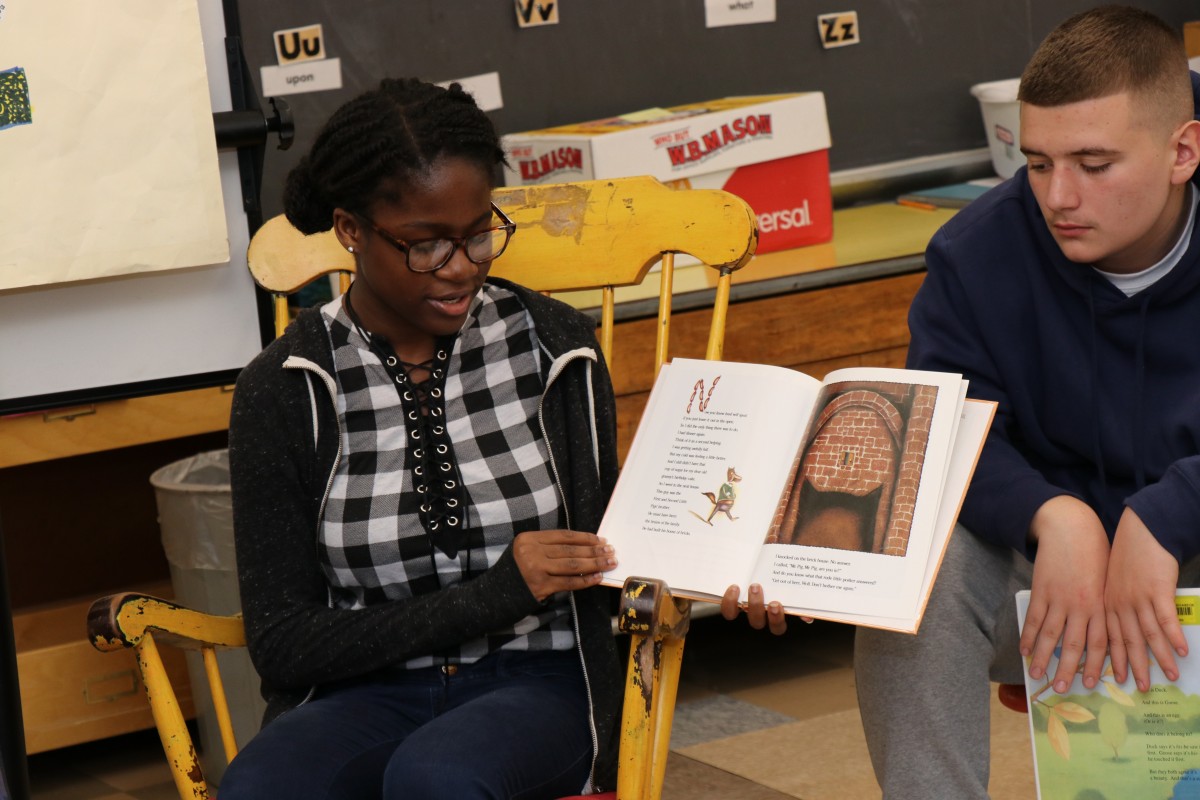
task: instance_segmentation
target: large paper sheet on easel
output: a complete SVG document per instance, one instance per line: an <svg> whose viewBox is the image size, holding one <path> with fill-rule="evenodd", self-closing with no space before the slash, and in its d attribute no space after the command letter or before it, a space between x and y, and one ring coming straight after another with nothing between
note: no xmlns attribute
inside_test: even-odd
<svg viewBox="0 0 1200 800"><path fill-rule="evenodd" d="M117 4L80 0L18 0L4 3L0 12L0 290L227 262L229 253L212 114L196 0L124 0Z"/></svg>

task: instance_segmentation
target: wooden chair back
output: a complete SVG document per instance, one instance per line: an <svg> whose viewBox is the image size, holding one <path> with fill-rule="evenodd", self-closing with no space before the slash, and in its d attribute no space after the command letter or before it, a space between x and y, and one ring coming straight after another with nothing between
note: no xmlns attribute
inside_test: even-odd
<svg viewBox="0 0 1200 800"><path fill-rule="evenodd" d="M546 293L599 289L600 344L611 365L616 288L640 285L654 266L659 266L658 328L653 369L656 374L668 355L675 255L684 252L717 271L706 358L721 358L732 273L750 261L758 241L754 217L747 204L729 192L702 190L673 191L650 177L496 189L493 199L518 226L504 255L494 263L491 273ZM659 797L663 782L677 685L690 612L690 601L675 598L661 581L632 577L624 587L617 627L631 637L621 737L617 796L625 800ZM182 798L208 798L208 791L188 733L155 647L156 637L203 649L206 666L211 660L214 705L225 706L211 646L244 646L240 617L209 617L155 598L128 593L97 599L89 619L89 636L99 650L136 647L151 708ZM272 218L256 232L248 250L249 267L257 284L274 295L277 335L289 320L287 296L323 276L338 274L343 292L354 270L354 260L330 232L304 236L281 217ZM230 725L225 747L230 759L236 750ZM224 739L228 717L227 709L221 731Z"/></svg>
<svg viewBox="0 0 1200 800"><path fill-rule="evenodd" d="M687 253L718 272L706 358L720 359L732 273L748 263L757 246L757 230L751 210L740 198L722 191L674 191L649 176L620 179L497 189L492 198L518 226L505 254L493 264L492 274L548 294L589 290L601 290L599 339L605 358L611 362L616 288L641 285L652 268L660 265L659 332L655 354L656 368L667 359L675 253ZM256 283L274 297L276 334L281 334L288 321L287 297L321 277L338 274L344 292L355 269L354 259L329 231L305 237L281 215L268 220L253 237L248 252L248 265Z"/></svg>

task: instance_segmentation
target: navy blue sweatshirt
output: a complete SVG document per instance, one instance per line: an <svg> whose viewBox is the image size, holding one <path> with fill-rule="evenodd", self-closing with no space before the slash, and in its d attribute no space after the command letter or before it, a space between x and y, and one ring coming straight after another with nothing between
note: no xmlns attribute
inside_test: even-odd
<svg viewBox="0 0 1200 800"><path fill-rule="evenodd" d="M969 395L1000 404L959 519L981 538L1034 556L1027 536L1034 512L1047 500L1063 494L1079 497L1097 512L1111 539L1125 506L1132 508L1166 550L1181 560L1200 553L1200 222L1180 263L1155 284L1128 298L1089 265L1069 262L1051 236L1022 168L1015 177L970 204L934 235L926 254L928 274L908 314L912 340L907 361L910 368L959 372L970 381ZM1193 72L1193 89L1200 109L1200 76Z"/></svg>

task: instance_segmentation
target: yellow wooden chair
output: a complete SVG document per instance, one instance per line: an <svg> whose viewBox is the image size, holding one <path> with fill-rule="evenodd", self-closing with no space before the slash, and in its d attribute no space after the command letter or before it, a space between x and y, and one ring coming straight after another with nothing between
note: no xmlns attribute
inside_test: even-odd
<svg viewBox="0 0 1200 800"><path fill-rule="evenodd" d="M686 253L717 270L716 288L706 358L721 358L731 274L749 261L758 242L753 213L742 199L722 191L673 191L651 178L639 178L496 189L493 199L518 226L505 254L495 262L491 273L540 291L601 290L600 341L606 360L612 356L615 287L640 285L655 264L660 264L659 318L653 373L667 360L675 253ZM236 750L213 648L245 646L240 617L213 617L144 595L126 593L97 599L88 617L89 638L99 650L135 647L149 701L181 798L206 798L208 792L195 750L157 651L157 641L202 650L226 755L231 759ZM631 636L620 744L617 798L639 800L661 796L679 673L691 602L674 597L660 580L630 578L624 585L617 627ZM257 283L275 296L277 332L287 325L287 296L322 276L341 273L344 291L355 263L330 232L305 237L279 216L259 228L250 245L248 263Z"/></svg>

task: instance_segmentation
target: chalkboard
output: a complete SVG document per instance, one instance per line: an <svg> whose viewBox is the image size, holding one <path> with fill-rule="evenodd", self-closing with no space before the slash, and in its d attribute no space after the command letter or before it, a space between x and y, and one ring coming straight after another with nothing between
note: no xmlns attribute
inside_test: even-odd
<svg viewBox="0 0 1200 800"><path fill-rule="evenodd" d="M0 292L0 413L12 413L233 382L238 370L262 348L260 302L245 265L250 223L243 205L242 176L235 149L218 153L231 257L229 263L106 279ZM225 11L220 0L198 0L213 111L231 111L233 104L226 53ZM148 102L170 102L170 98L153 98L153 76L147 76Z"/></svg>
<svg viewBox="0 0 1200 800"><path fill-rule="evenodd" d="M862 0L852 3L817 4L803 0L777 0L777 22L706 29L703 0L559 0L559 24L522 29L517 26L513 0L337 0L241 0L242 34L255 81L260 67L277 63L272 33L321 23L327 57L341 59L343 88L288 96L297 121L297 147L267 160L262 199L266 215L279 213L281 181L336 106L385 77L412 75L439 82L498 70L505 106L491 115L502 134L735 95L817 90L825 93L832 136L831 167L840 170L985 147L985 136L978 103L968 92L974 83L1016 77L1042 38L1065 17L1102 3L1077 0ZM858 14L861 44L826 50L819 43L817 15L854 9ZM1195 0L1141 0L1138 4L1175 26L1200 16Z"/></svg>
<svg viewBox="0 0 1200 800"><path fill-rule="evenodd" d="M336 106L387 76L415 75L438 82L498 71L505 105L490 114L502 134L732 95L817 90L825 93L832 136L831 167L836 171L982 148L986 142L978 106L967 90L975 83L1016 76L1043 36L1066 16L1101 3L1078 0L1028 0L998 3L981 0L870 0L833 6L778 0L777 22L706 29L703 0L559 0L559 24L519 29L512 0L239 0L224 0L235 11L250 75L261 97L260 67L276 64L273 32L321 23L326 54L341 60L343 88L286 96L296 120L296 144L288 151L268 151L262 178L262 214L279 214L282 181ZM155 274L0 293L0 414L229 382L261 346L260 302L243 265L249 224L242 210L242 179L235 152L220 153L232 262ZM231 109L221 0L200 0L214 111ZM861 44L828 50L820 46L816 16L848 7L858 12ZM1138 4L1175 26L1198 16L1194 0L1141 0Z"/></svg>

